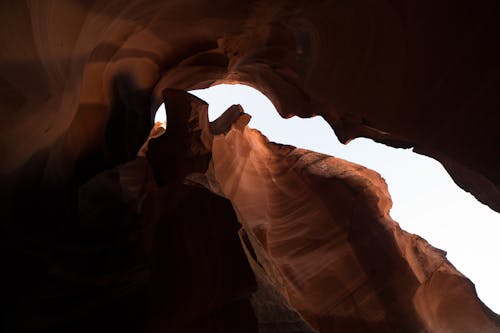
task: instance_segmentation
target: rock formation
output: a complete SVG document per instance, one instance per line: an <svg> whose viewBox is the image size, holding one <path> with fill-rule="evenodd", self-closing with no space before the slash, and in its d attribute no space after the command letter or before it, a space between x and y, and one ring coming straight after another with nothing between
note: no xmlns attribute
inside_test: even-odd
<svg viewBox="0 0 500 333"><path fill-rule="evenodd" d="M282 117L323 115L344 143L360 135L397 147L411 147L442 162L457 184L500 212L500 162L498 158L500 87L499 2L479 4L456 1L246 1L148 1L19 1L1 4L0 97L1 108L1 211L3 279L3 299L8 308L1 331L16 332L85 332L89 331L156 332L500 332L500 318L478 300L472 283L447 261L445 255L424 240L401 230L388 214L392 202L381 176L363 167L332 157L270 142L257 131L247 128L248 116L235 105L216 121L209 124L206 104L184 91L220 83L244 83L259 89L271 99ZM167 131L148 140L156 109L165 100L168 116Z"/></svg>

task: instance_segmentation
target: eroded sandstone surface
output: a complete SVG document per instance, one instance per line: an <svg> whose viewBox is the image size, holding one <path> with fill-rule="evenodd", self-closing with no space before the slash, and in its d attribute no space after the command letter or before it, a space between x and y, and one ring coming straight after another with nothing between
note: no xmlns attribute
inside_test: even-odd
<svg viewBox="0 0 500 333"><path fill-rule="evenodd" d="M411 147L440 161L459 185L495 210L500 210L498 141L500 71L499 2L423 1L329 1L63 1L20 1L0 3L0 98L1 204L3 301L9 307L1 324L8 332L86 332L90 331L161 332L500 332L500 318L478 300L473 284L447 261L444 253L417 236L403 232L388 214L391 202L385 183L376 172L337 158L273 143L246 125L249 118L235 105L216 121L209 124L206 104L184 91L222 83L246 83L266 93L283 117L322 115L345 143L360 135L397 147ZM156 108L165 100L169 119L165 133L147 141Z"/></svg>

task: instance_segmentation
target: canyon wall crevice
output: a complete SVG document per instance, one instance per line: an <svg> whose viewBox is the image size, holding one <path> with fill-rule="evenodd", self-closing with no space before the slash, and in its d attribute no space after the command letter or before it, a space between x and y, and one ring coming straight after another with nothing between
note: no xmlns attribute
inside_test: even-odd
<svg viewBox="0 0 500 333"><path fill-rule="evenodd" d="M225 310L263 330L255 296L270 297L277 310L305 330L311 330L301 317L323 332L336 329L394 331L460 331L462 327L498 332L498 318L476 299L472 284L447 263L444 255L421 240L399 230L386 214L391 204L384 184L373 172L347 162L289 147L270 144L260 134L245 127L246 117L236 108L220 124L208 124L205 103L182 92L219 83L245 83L266 94L283 117L322 115L344 143L360 135L395 147L410 147L441 162L458 185L495 210L500 211L499 115L500 59L500 4L492 0L479 5L464 1L252 1L240 3L225 1L20 1L0 3L0 143L2 259L5 264L5 299L9 306L7 331L52 331L57 328L86 331L102 321L101 329L139 331L150 318L147 309L157 221L175 220L184 226L167 226L186 236L198 229L195 214L186 220L177 209L189 207L190 199L207 209L197 212L209 214L208 201L221 206L228 230L225 238L247 283L221 296L215 308L197 310L196 320L204 310L216 316L206 321L208 330L227 325L214 310L237 302L237 307ZM146 156L135 156L148 137L156 109L164 100L169 93L169 128L162 137L150 140ZM250 250L243 243L245 233L265 276L248 263ZM304 259L316 251L328 261L327 269ZM209 275L215 273L189 256L190 264ZM249 183L260 184L266 195L253 193ZM209 260L222 260L221 252L213 251ZM245 228L237 238L237 219ZM161 321L149 328L171 326ZM222 263L220 276L230 273Z"/></svg>
<svg viewBox="0 0 500 333"><path fill-rule="evenodd" d="M499 85L499 69L497 61L500 51L497 45L499 7L494 1L479 7L465 2L447 1L436 4L430 1L364 2L357 1L346 4L336 1L314 2L247 2L238 6L224 1L207 4L201 1L187 4L151 1L82 3L75 0L59 4L49 2L20 2L2 7L2 50L0 71L2 82L2 128L3 173L11 173L38 151L49 149L65 136L69 151L58 153L62 155L80 155L92 148L112 115L116 102L128 108L154 111L161 102L161 91L165 88L187 89L202 88L217 82L240 82L256 87L269 97L283 116L297 115L304 117L320 114L329 122L344 143L360 135L391 145L409 147L440 160L459 185L496 210L500 208L498 188L498 163L495 152L499 138L495 119L499 104L496 92ZM152 94L151 104L144 100Z"/></svg>

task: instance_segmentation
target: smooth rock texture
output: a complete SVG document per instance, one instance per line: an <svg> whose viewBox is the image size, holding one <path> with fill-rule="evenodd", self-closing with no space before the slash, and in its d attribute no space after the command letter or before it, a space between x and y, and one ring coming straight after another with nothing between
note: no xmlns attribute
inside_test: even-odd
<svg viewBox="0 0 500 333"><path fill-rule="evenodd" d="M422 238L402 231L388 214L392 204L384 181L377 173L358 165L326 155L269 142L257 131L243 126L249 119L243 115L227 134L215 136L213 143L213 166L209 170L209 178L216 179L220 191L232 202L261 265L278 289L314 328L321 332L481 332L497 332L500 328L500 319L478 300L472 284L446 260L445 253L432 247Z"/></svg>
<svg viewBox="0 0 500 333"><path fill-rule="evenodd" d="M499 109L500 105L500 3L496 1L363 1L169 1L48 1L6 1L0 4L0 219L3 272L3 301L8 305L1 331L52 332L56 331L189 332L500 332L499 319L476 298L473 285L447 262L444 254L416 236L405 233L387 216L391 202L384 183L376 173L337 158L270 143L256 131L246 128L248 117L236 106L215 123L208 123L205 103L183 91L224 83L241 83L253 86L269 97L283 117L323 115L344 143L360 135L396 147L408 147L439 160L457 183L493 209L500 211ZM169 118L166 133L147 142L156 109L165 100Z"/></svg>

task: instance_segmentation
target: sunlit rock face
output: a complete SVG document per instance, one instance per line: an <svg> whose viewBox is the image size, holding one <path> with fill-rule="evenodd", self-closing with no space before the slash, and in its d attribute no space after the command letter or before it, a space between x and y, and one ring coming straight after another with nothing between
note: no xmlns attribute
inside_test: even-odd
<svg viewBox="0 0 500 333"><path fill-rule="evenodd" d="M236 106L214 124L207 121L206 104L182 91L222 83L246 83L259 89L271 99L282 116L324 116L344 142L361 135L397 147L411 147L442 162L458 184L497 211L500 207L498 160L500 89L499 2L478 5L453 1L384 2L348 1L278 1L274 2L192 1L15 2L1 4L0 54L1 220L2 233L3 297L8 307L2 331L86 331L90 330L172 332L500 332L499 319L476 298L473 285L447 262L444 254L416 236L402 232L387 214L391 204L384 182L376 173L348 162L320 154L269 143L261 134L246 127L247 116ZM169 124L166 133L144 144L153 125L153 114L165 98Z"/></svg>

